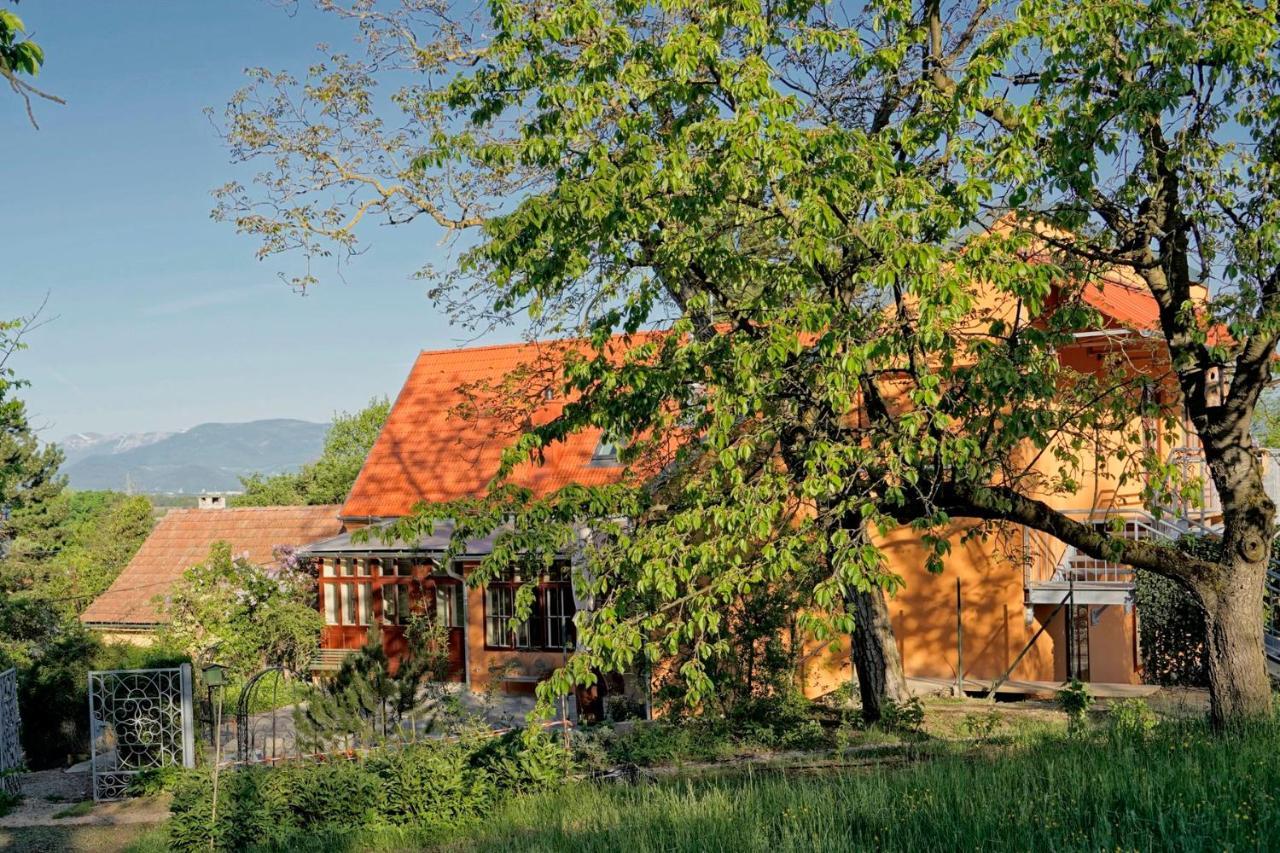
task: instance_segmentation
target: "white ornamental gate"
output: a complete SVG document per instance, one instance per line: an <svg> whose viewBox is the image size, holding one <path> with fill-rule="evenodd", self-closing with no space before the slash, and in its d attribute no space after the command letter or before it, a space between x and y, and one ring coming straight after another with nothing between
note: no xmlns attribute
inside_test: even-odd
<svg viewBox="0 0 1280 853"><path fill-rule="evenodd" d="M12 668L0 673L0 790L16 796L19 792L19 773L23 766L23 758L20 736L21 729L18 703L16 670Z"/></svg>
<svg viewBox="0 0 1280 853"><path fill-rule="evenodd" d="M132 777L145 771L173 766L194 767L195 757L191 665L184 664L177 668L95 671L89 673L89 706L94 800L120 799L126 796Z"/></svg>

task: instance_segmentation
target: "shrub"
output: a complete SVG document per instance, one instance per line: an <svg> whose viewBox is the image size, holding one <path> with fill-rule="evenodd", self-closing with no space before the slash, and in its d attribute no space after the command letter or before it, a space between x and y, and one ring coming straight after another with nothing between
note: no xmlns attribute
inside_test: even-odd
<svg viewBox="0 0 1280 853"><path fill-rule="evenodd" d="M477 764L487 770L499 790L526 793L543 791L563 781L570 769L565 751L546 731L539 729L527 729L520 731L513 731L487 741L476 754Z"/></svg>
<svg viewBox="0 0 1280 853"><path fill-rule="evenodd" d="M530 731L497 738L465 738L455 741L433 740L375 753L363 760L297 764L274 767L259 766L221 772L218 782L216 826L214 822L212 774L207 770L184 772L174 787L168 843L175 850L211 849L236 850L258 847L295 848L304 834L340 834L364 827L411 825L428 833L465 825L487 813L502 793L539 792L563 781L568 765L563 751L542 731Z"/></svg>
<svg viewBox="0 0 1280 853"><path fill-rule="evenodd" d="M414 745L398 750L390 750L369 760L368 767L376 774L384 790L383 813L388 821L397 824L413 824L433 829L460 824L482 813L494 797L494 784L484 769L473 766L472 755L467 747L460 743L435 742Z"/></svg>
<svg viewBox="0 0 1280 853"><path fill-rule="evenodd" d="M644 704L625 695L610 695L605 698L604 705L605 718L612 722L619 722L642 719L644 715Z"/></svg>
<svg viewBox="0 0 1280 853"><path fill-rule="evenodd" d="M902 702L886 701L882 717L882 725L889 730L912 734L921 732L924 721L924 707L919 697L913 696Z"/></svg>
<svg viewBox="0 0 1280 853"><path fill-rule="evenodd" d="M1118 701L1111 705L1108 717L1108 733L1113 742L1124 743L1146 740L1156 727L1158 720L1144 699L1134 698Z"/></svg>
<svg viewBox="0 0 1280 853"><path fill-rule="evenodd" d="M783 694L752 697L741 701L734 705L727 715L731 733L739 740L758 744L767 747L798 746L813 734L813 704L799 692L793 690Z"/></svg>
<svg viewBox="0 0 1280 853"><path fill-rule="evenodd" d="M1067 714L1068 720L1067 732L1072 736L1081 736L1087 728L1087 713L1095 700L1089 693L1085 684L1076 679L1072 679L1070 683L1056 694L1059 707Z"/></svg>
<svg viewBox="0 0 1280 853"><path fill-rule="evenodd" d="M971 736L980 741L990 741L1003 722L1000 714L992 709L982 713L970 713L965 715L962 722L962 728Z"/></svg>

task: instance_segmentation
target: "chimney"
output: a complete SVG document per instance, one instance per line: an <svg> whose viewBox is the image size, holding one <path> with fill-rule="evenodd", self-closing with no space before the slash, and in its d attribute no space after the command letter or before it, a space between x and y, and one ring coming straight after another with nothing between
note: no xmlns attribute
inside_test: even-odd
<svg viewBox="0 0 1280 853"><path fill-rule="evenodd" d="M202 510L221 510L227 508L227 500L225 495L219 494L203 494L198 497L198 508Z"/></svg>

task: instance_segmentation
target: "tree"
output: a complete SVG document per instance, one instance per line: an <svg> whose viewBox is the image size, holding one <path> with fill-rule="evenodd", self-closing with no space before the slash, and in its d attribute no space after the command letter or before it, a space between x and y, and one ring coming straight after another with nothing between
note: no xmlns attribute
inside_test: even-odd
<svg viewBox="0 0 1280 853"><path fill-rule="evenodd" d="M160 606L169 619L160 632L162 644L187 651L197 669L216 662L244 676L265 665L278 665L299 672L305 668L315 650L323 623L314 606L314 580L305 570L283 566L273 571L233 555L228 543L215 543L206 561L187 570Z"/></svg>
<svg viewBox="0 0 1280 853"><path fill-rule="evenodd" d="M1248 434L1278 335L1275 27L1273 8L1209 0L1176 7L1110 0L1100 7L1036 1L1009 7L889 1L857 9L817 4L495 3L479 28L433 4L336 9L359 20L371 55L317 66L308 86L265 71L228 106L228 137L238 158L269 157L277 168L254 188L225 186L219 213L264 238L263 250L354 251L357 226L373 214L401 224L425 215L452 233L478 228L478 240L432 292L466 322L495 323L526 310L539 332L581 336L561 350L563 415L529 430L508 455L506 473L577 429L631 439L624 456L634 477L607 489L568 488L540 502L517 488L496 488L492 500L428 508L402 527L406 536L448 514L461 537L515 518L477 577L481 582L512 559L545 560L586 538L582 585L598 605L578 626L584 648L550 686L556 690L659 653L690 652L682 669L694 701L709 688L705 661L725 649L720 610L744 590L794 579L816 549L825 572L807 588L813 631L851 630L864 707L873 719L902 686L882 592L898 583L885 569L876 534L907 524L934 548L930 568L941 569L958 519L977 537L998 534L1011 522L1044 531L1090 555L1158 573L1191 589L1207 612L1213 717L1221 723L1270 713L1258 617L1273 514ZM1225 545L1217 561L1075 521L1045 499L1075 491L1095 457L1123 457L1155 513L1192 484L1155 451L1157 434L1177 436L1184 409L1201 441L1226 513ZM1101 370L1077 371L1057 356L1076 334L1102 325L1083 295L1104 275L1136 276L1161 306L1152 360L1171 364L1170 377L1134 369L1119 350ZM370 94L380 68L423 74L393 98L406 117L387 132ZM1212 371L1235 368L1222 400L1206 395ZM1214 283L1206 308L1192 298L1196 278Z"/></svg>
<svg viewBox="0 0 1280 853"><path fill-rule="evenodd" d="M12 529L14 515L56 495L63 488L65 480L57 474L63 458L61 452L53 445L41 445L29 421L24 403L14 395L27 383L17 378L9 359L24 348L23 337L39 325L39 311L22 318L0 322L0 558L4 557L13 534Z"/></svg>
<svg viewBox="0 0 1280 853"><path fill-rule="evenodd" d="M1280 33L1275 4L1205 0L1188 3L1107 2L1089 5L1036 1L1021 7L1019 24L1028 37L1008 78L1021 89L989 112L1032 160L1027 180L1015 188L1018 206L1064 229L1045 238L1063 257L1086 268L1129 268L1159 304L1159 327L1175 379L1174 394L1202 448L1223 508L1224 532L1217 558L1183 553L1169 546L1099 541L1040 506L1018 503L1006 516L1052 530L1062 539L1091 553L1116 553L1126 562L1171 579L1190 591L1205 611L1208 636L1207 660L1215 721L1269 716L1271 703L1259 618L1273 538L1275 506L1263 487L1261 462L1251 438L1258 402L1270 379L1280 332Z"/></svg>
<svg viewBox="0 0 1280 853"><path fill-rule="evenodd" d="M257 475L241 479L245 493L233 499L235 506L316 505L342 503L354 483L367 456L390 412L390 404L386 397L372 399L365 408L355 413L337 413L327 433L321 457L295 473L284 473L268 477Z"/></svg>
<svg viewBox="0 0 1280 853"><path fill-rule="evenodd" d="M383 649L379 632L370 630L368 641L360 651L346 658L335 676L313 689L305 706L294 710L294 720L300 737L319 751L332 750L336 745L368 747L403 738L417 739L419 721L426 723L426 732L430 732L440 709L432 707L444 696L443 685L449 671L448 630L426 617L417 616L412 620L406 632L407 650L394 666ZM428 687L436 688L424 696L422 691Z"/></svg>
<svg viewBox="0 0 1280 853"><path fill-rule="evenodd" d="M31 95L61 104L66 103L62 99L37 88L25 78L35 78L44 63L44 51L30 38L23 38L26 28L22 20L10 10L0 8L0 73L13 91L23 99L29 120L34 127L38 127L31 104Z"/></svg>
<svg viewBox="0 0 1280 853"><path fill-rule="evenodd" d="M16 512L12 521L13 539L9 557L0 564L0 588L36 596L66 616L75 616L108 587L140 547L153 526L153 509L148 498L112 492L63 492Z"/></svg>

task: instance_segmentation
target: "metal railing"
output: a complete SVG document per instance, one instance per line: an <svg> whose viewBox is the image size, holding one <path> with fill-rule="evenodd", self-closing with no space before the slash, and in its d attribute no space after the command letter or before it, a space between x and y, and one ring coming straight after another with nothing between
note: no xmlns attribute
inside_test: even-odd
<svg viewBox="0 0 1280 853"><path fill-rule="evenodd" d="M1027 587L1049 583L1058 584L1074 583L1113 585L1131 585L1134 579L1133 568L1123 563L1095 558L1061 542L1047 533L1024 528L1024 551L1025 557L1024 580ZM1083 522L1095 524L1113 534L1132 540L1162 539L1172 540L1186 532L1187 527L1167 518L1157 519L1147 513L1136 510L1112 510L1103 512L1070 509L1060 511ZM1117 518L1121 520L1119 530L1111 530Z"/></svg>

